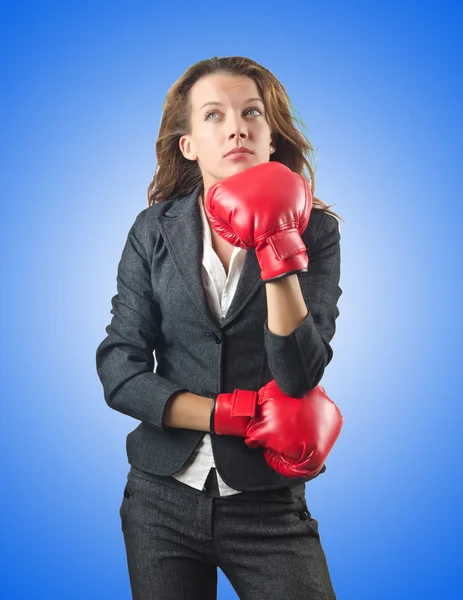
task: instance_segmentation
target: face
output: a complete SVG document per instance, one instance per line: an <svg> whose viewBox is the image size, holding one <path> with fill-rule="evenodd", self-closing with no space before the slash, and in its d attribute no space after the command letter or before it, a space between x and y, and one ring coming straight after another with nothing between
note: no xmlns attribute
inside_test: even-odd
<svg viewBox="0 0 463 600"><path fill-rule="evenodd" d="M263 102L254 80L247 76L218 73L203 77L194 84L190 91L190 100L192 109L191 120L191 134L182 136L178 144L185 158L197 161L203 176L205 197L209 188L215 183L227 177L262 163L269 161L272 143L270 127L267 121ZM236 146L242 146L251 150L253 154L224 155Z"/></svg>

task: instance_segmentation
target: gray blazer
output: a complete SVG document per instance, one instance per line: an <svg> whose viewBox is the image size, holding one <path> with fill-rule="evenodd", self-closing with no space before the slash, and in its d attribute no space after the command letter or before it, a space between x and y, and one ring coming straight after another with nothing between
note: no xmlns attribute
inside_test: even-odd
<svg viewBox="0 0 463 600"><path fill-rule="evenodd" d="M198 195L203 189L201 183L192 193L182 197L176 197L144 209L137 216L129 232L118 267L116 295L112 298L111 323L105 329L107 334L96 350L96 368L103 387L105 400L109 407L139 420L140 424L127 435L126 446L128 462L137 468L157 475L168 476L176 473L185 463L206 432L163 426L163 413L171 395L182 390L209 397L238 388L257 391L274 378L283 393L300 398L320 382L333 354L330 342L335 333L335 321L339 314L337 303L342 291L340 287L340 234L337 219L320 209L312 209L308 226L302 235L309 257L308 272L297 274L309 314L291 334L283 336L272 334L267 327L266 291L254 249L247 250L236 292L226 316L218 323L210 310L201 277L203 245ZM226 484L239 491L254 491L280 488L307 481L312 478L289 479L275 472L265 461L262 448L249 449L241 437L212 435L211 440L217 470ZM154 373L154 352L157 365Z"/></svg>

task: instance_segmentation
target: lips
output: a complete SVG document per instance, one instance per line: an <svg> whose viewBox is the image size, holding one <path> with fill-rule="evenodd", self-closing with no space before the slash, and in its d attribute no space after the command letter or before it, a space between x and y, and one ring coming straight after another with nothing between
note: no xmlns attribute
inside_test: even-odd
<svg viewBox="0 0 463 600"><path fill-rule="evenodd" d="M251 154L254 153L250 150L244 147L237 147L233 149L226 154L225 153L225 157L231 155L231 154L242 153L247 153Z"/></svg>

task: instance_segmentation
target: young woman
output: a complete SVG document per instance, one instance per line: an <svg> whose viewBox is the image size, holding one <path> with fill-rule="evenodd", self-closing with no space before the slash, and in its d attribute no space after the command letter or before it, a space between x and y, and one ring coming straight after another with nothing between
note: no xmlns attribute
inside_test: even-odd
<svg viewBox="0 0 463 600"><path fill-rule="evenodd" d="M207 600L217 597L217 567L221 568L242 600L335 599L318 525L306 505L305 483L327 470L322 460L313 468L313 456L298 441L320 414L306 412L318 403L304 401L309 393L324 390L318 385L333 355L330 342L334 335L340 294L340 229L334 212L314 195L314 173L308 158L313 147L295 126L287 93L273 73L245 57L212 58L192 65L168 91L156 146L157 167L148 191L148 207L139 213L130 229L118 268L117 295L112 298L112 319L95 357L107 405L141 422L126 438L130 469L120 510L133 598L142 600Z"/></svg>

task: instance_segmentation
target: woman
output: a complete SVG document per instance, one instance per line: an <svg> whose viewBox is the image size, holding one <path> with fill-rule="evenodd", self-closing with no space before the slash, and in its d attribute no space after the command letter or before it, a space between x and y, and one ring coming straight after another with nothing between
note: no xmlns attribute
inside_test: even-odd
<svg viewBox="0 0 463 600"><path fill-rule="evenodd" d="M230 418L232 391L241 389L245 400L261 399L272 384L280 395L279 409L303 397L318 384L333 354L330 344L339 312L340 236L338 223L327 205L314 196L314 172L306 156L313 148L295 126L286 92L272 72L244 57L213 58L192 65L167 93L156 149L158 164L148 191L148 206L138 216L130 229L118 269L118 293L112 300L112 320L97 351L97 369L109 407L140 420L140 425L126 437L128 460L131 465L120 511L133 599L212 599L217 594L217 567L221 568L242 600L296 598L316 600L335 598L316 519L312 518L305 499L305 483L327 470L325 464L314 476L295 467L291 475L276 467L279 449L265 446L257 418ZM285 166L284 176L300 180L305 166L309 172L310 211L301 216L299 231L303 244L297 256L307 261L277 273L268 269L258 246L238 244L232 230L224 233L218 212L224 188L236 176L241 186L240 200L250 191L254 169L268 169L270 160ZM287 191L288 178L278 188ZM265 197L258 210L267 210ZM269 186L267 175L260 182Z"/></svg>

